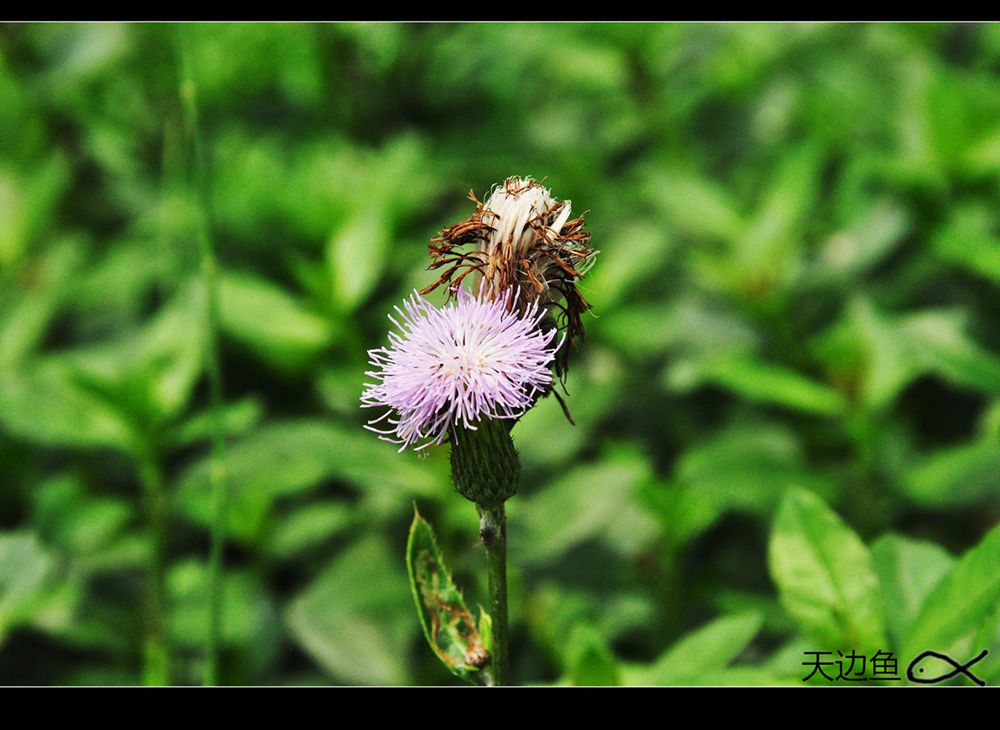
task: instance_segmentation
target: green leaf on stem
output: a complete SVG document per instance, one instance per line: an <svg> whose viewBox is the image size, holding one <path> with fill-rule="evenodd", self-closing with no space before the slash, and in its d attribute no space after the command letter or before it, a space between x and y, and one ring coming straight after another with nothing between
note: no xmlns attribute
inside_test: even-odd
<svg viewBox="0 0 1000 730"><path fill-rule="evenodd" d="M847 647L863 651L886 647L885 613L879 582L874 569L871 554L857 535L816 495L796 488L786 494L774 524L769 547L770 570L786 608L810 637L824 642L824 648Z"/></svg>
<svg viewBox="0 0 1000 730"><path fill-rule="evenodd" d="M407 567L414 598L425 636L433 651L452 674L472 682L481 677L481 670L488 664L489 656L479 629L445 565L430 525L415 509L407 546ZM485 627L490 621L481 619L480 626Z"/></svg>

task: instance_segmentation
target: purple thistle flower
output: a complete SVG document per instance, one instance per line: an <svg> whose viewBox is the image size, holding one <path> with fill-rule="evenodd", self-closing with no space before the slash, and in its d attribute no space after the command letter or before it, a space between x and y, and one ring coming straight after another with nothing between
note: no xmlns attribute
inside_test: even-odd
<svg viewBox="0 0 1000 730"><path fill-rule="evenodd" d="M365 426L385 440L401 444L400 451L424 440L415 450L442 443L456 425L475 430L477 422L485 418L513 419L521 416L552 381L550 367L561 344L553 343L557 330L544 331L538 326L545 313L534 301L523 314L510 304L517 299L517 292L510 290L493 301L485 298L482 287L477 297L460 288L456 300L439 310L415 293L396 310L403 322L388 316L401 333L389 332L390 347L369 350L370 364L377 369L365 373L379 382L366 384L361 407L387 407L388 411ZM380 429L374 426L381 423L392 428Z"/></svg>

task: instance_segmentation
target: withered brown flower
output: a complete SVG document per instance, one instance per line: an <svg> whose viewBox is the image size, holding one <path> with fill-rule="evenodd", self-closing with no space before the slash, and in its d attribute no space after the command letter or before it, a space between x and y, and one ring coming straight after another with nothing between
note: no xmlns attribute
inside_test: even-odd
<svg viewBox="0 0 1000 730"><path fill-rule="evenodd" d="M532 301L538 300L547 309L547 315L566 335L555 364L559 377L565 377L569 348L584 337L582 314L590 307L576 285L593 262L597 252L589 248L590 233L584 230L583 215L571 220L571 201L557 201L542 184L530 178L511 177L492 190L485 203L480 202L473 191L468 194L476 209L469 218L446 228L430 242L431 270L445 269L438 278L420 293L426 294L445 284L453 292L468 275L474 274L474 289L482 285L487 297L496 297L512 289L520 292L516 305L523 310Z"/></svg>

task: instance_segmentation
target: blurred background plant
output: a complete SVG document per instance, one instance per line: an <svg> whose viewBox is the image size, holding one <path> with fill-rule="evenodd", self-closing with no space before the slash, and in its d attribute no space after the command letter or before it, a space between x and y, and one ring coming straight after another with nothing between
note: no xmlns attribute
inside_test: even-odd
<svg viewBox="0 0 1000 730"><path fill-rule="evenodd" d="M991 647L976 675L1000 678L1000 532L1000 411L1000 26L959 25L205 24L190 28L191 72L198 88L219 283L229 498L220 681L228 683L453 683L422 639L402 561L414 501L433 523L470 606L485 599L475 512L450 493L446 449L420 461L370 437L359 404L368 348L384 345L385 311L428 282L426 244L443 226L468 214L466 195L512 175L532 175L583 210L601 255L583 290L595 308L568 384L576 428L566 425L557 401L546 398L515 427L525 479L510 507L512 678L519 683L803 683L805 651L895 651L901 668L923 649L952 650L959 661ZM207 567L212 511L207 321L197 242L202 212L193 195L174 27L157 25L49 25L0 26L0 683L137 683L148 677L147 576L156 563L163 573L162 637L175 683L201 682L208 625ZM143 507L162 495L162 514Z"/></svg>

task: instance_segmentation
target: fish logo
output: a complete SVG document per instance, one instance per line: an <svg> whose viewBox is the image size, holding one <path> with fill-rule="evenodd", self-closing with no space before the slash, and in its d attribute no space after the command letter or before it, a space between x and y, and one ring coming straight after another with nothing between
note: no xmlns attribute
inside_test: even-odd
<svg viewBox="0 0 1000 730"><path fill-rule="evenodd" d="M913 682L923 684L935 684L951 678L959 674L963 674L979 686L986 686L986 682L979 678L969 670L970 667L980 661L988 655L989 649L984 649L980 654L964 664L960 664L947 655L929 650L922 653L911 662L907 669L907 679ZM952 671L935 677L926 676L927 667L920 665L930 657L940 660L953 667Z"/></svg>

